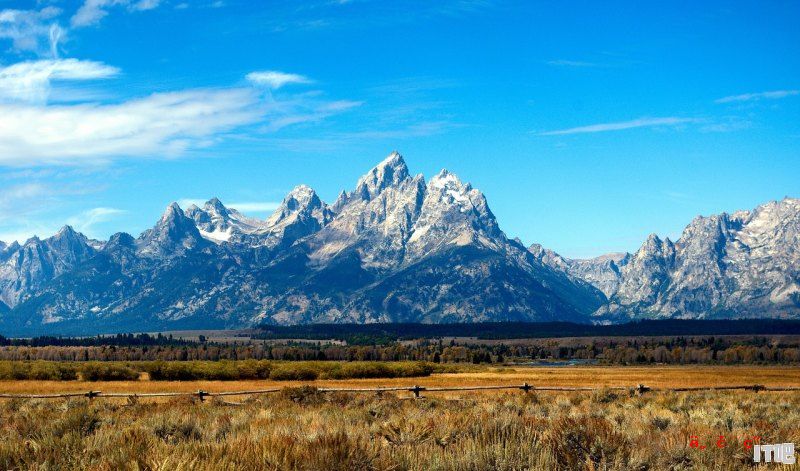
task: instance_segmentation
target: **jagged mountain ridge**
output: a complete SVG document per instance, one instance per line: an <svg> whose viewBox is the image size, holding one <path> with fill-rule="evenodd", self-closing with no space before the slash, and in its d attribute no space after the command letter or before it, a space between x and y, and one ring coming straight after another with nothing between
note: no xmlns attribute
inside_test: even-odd
<svg viewBox="0 0 800 471"><path fill-rule="evenodd" d="M422 175L411 175L402 157L394 152L359 179L353 191L343 191L332 205L325 204L309 186L295 186L272 215L263 220L247 217L213 198L201 207L170 204L155 225L136 238L121 232L103 242L93 241L67 227L49 239L32 238L21 245L0 243L0 333L87 333L119 331L238 327L262 323L353 322L462 322L512 320L540 321L617 322L643 318L680 317L800 317L800 286L798 274L800 238L800 201L788 198L747 211L696 218L676 242L651 235L635 254L611 254L588 260L570 260L536 244L526 249L519 241L506 238L482 193L445 169L427 181Z"/></svg>
<svg viewBox="0 0 800 471"><path fill-rule="evenodd" d="M617 254L586 260L570 260L535 244L528 249L540 260L576 280L586 281L601 290L609 300L592 315L596 321L616 322L642 318L704 318L757 317L800 318L800 200L787 197L783 200L766 203L753 210L695 218L685 229L678 240L674 242L651 234L635 254Z"/></svg>
<svg viewBox="0 0 800 471"><path fill-rule="evenodd" d="M135 238L125 233L116 234L103 244L76 235L79 244L60 261L53 260L36 283L21 287L17 281L24 269L3 261L2 300L11 309L0 317L0 329L7 331L58 333L186 328L237 327L261 323L414 321L441 322L499 320L584 320L605 301L603 295L588 283L576 281L540 262L518 242L505 238L481 193L445 170L427 182L422 175L411 176L402 157L396 151L359 179L353 192L343 192L332 206L323 203L313 190L301 184L289 193L277 210L265 220L249 218L213 199L202 207L192 206L185 210L171 203L155 226ZM55 245L55 237L39 243Z"/></svg>

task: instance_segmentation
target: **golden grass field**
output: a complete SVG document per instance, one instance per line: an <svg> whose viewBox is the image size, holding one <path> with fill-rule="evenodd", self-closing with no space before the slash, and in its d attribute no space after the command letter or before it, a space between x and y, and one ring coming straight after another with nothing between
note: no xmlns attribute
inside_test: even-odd
<svg viewBox="0 0 800 471"><path fill-rule="evenodd" d="M468 367L476 371L460 373L434 374L429 377L300 381L247 380L241 381L111 381L107 382L26 380L20 381L0 381L0 393L38 393L77 392L91 390L100 390L104 392L128 392L137 393L171 391L188 392L200 389L215 392L290 387L308 384L320 387L367 387L390 386L451 386L521 384L525 382L535 386L577 386L606 387L619 386L632 387L640 383L650 387L686 387L751 385L758 384L768 386L800 386L800 368L787 366L656 366L638 367L598 366L576 367Z"/></svg>
<svg viewBox="0 0 800 471"><path fill-rule="evenodd" d="M616 470L753 469L752 453L744 448L744 440L759 436L761 443L800 443L800 392L733 391L713 392L651 392L640 396L604 389L592 392L532 392L511 391L426 393L424 400L408 400L411 393L320 393L287 381L201 381L173 382L144 380L131 382L38 381L0 381L0 392L39 393L96 390L107 392L226 391L280 387L282 392L255 397L213 398L202 403L189 397L130 400L112 399L0 400L0 470L376 470L512 470L535 469ZM527 383L543 386L631 386L640 383L655 387L749 385L800 386L800 369L788 367L708 367L642 367L482 368L468 373L436 374L426 378L314 381L313 386L388 386L397 385L450 386ZM689 447L691 438L696 437L707 449ZM715 446L721 435L725 440L723 448Z"/></svg>

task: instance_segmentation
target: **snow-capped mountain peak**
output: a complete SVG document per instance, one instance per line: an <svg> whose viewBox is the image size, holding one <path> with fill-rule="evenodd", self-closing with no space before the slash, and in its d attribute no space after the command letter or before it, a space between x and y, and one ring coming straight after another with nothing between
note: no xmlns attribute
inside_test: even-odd
<svg viewBox="0 0 800 471"><path fill-rule="evenodd" d="M170 203L155 225L135 239L126 233L114 234L106 244L91 240L67 226L48 239L31 238L23 244L0 244L0 303L8 307L0 318L6 326L70 326L74 328L120 326L141 329L170 325L246 326L264 322L458 322L512 320L566 320L610 322L653 317L800 317L800 200L788 198L744 211L695 218L676 242L651 234L634 254L614 254L586 260L568 259L535 243L528 250L502 233L483 193L444 169L428 181L421 175L411 176L400 154L393 153L359 179L353 192L342 194L330 209L310 187L301 184L288 193L277 210L265 220L248 218L214 198L202 205L183 209Z"/></svg>
<svg viewBox="0 0 800 471"><path fill-rule="evenodd" d="M267 220L268 227L273 227L279 225L288 219L296 216L301 213L307 213L309 214L326 206L317 195L315 191L307 185L301 184L292 189L282 200L281 204Z"/></svg>
<svg viewBox="0 0 800 471"><path fill-rule="evenodd" d="M175 201L167 207L159 221L154 227L145 231L137 240L137 248L140 255L151 257L160 257L169 258L183 254L187 250L193 249L202 244L203 240L194 221L187 216Z"/></svg>
<svg viewBox="0 0 800 471"><path fill-rule="evenodd" d="M395 187L410 178L407 166L403 158L398 152L394 151L387 157L359 179L353 194L358 196L365 200L370 200L374 198L384 190L389 187Z"/></svg>
<svg viewBox="0 0 800 471"><path fill-rule="evenodd" d="M160 223L167 223L171 220L181 217L184 215L183 211L177 202L172 202L167 206L160 219Z"/></svg>
<svg viewBox="0 0 800 471"><path fill-rule="evenodd" d="M696 217L688 224L676 242L650 235L634 255L615 258L570 261L560 268L573 277L591 283L606 294L609 302L595 313L598 317L615 321L646 317L683 317L700 318L712 316L731 317L800 316L800 199L785 198L763 204L752 210Z"/></svg>
<svg viewBox="0 0 800 471"><path fill-rule="evenodd" d="M217 244L228 242L234 239L240 238L244 235L256 233L267 226L267 222L245 216L233 208L226 207L218 198L214 197L205 203L201 209L194 205L186 209L186 216L194 221L202 237Z"/></svg>

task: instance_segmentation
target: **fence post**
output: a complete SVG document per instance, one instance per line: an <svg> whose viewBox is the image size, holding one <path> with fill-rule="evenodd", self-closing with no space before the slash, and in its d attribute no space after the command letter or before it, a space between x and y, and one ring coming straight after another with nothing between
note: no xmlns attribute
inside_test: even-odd
<svg viewBox="0 0 800 471"><path fill-rule="evenodd" d="M526 393L528 393L532 388L533 390L533 386L529 385L526 381L520 388L522 390Z"/></svg>
<svg viewBox="0 0 800 471"><path fill-rule="evenodd" d="M764 385L761 385L757 384L752 386L753 391L756 392L762 391L766 389Z"/></svg>
<svg viewBox="0 0 800 471"><path fill-rule="evenodd" d="M420 392L425 390L425 388L418 385L416 385L412 388L408 390L412 392L413 392L416 399L418 399L422 396L420 396Z"/></svg>
<svg viewBox="0 0 800 471"><path fill-rule="evenodd" d="M197 393L195 393L199 398L201 402L204 402L205 398L205 397L210 395L210 393L202 390L198 390Z"/></svg>
<svg viewBox="0 0 800 471"><path fill-rule="evenodd" d="M98 391L91 391L91 390L86 393L85 392L85 397L87 397L90 401L96 397L102 392Z"/></svg>

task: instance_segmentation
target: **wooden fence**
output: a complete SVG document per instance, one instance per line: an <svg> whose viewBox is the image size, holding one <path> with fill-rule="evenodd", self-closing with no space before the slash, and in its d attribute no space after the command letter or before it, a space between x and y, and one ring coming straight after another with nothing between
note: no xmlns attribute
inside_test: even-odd
<svg viewBox="0 0 800 471"><path fill-rule="evenodd" d="M777 386L751 385L723 386L711 386L668 388L652 388L639 383L633 387L618 386L606 387L572 387L550 386L536 386L525 383L521 385L484 385L441 387L407 386L395 387L353 388L315 388L317 392L363 393L412 392L414 398L421 398L421 392L454 392L508 390L520 390L526 393L538 391L549 391L570 392L612 390L626 391L632 394L641 395L648 392L681 392L747 390L756 392L765 391L800 391L800 386ZM280 392L281 388L268 389L216 392L200 390L191 392L122 393L118 392L104 393L100 391L41 394L20 394L0 393L0 399L51 399L84 397L89 399L104 398L195 397L202 401L209 397L260 395Z"/></svg>

